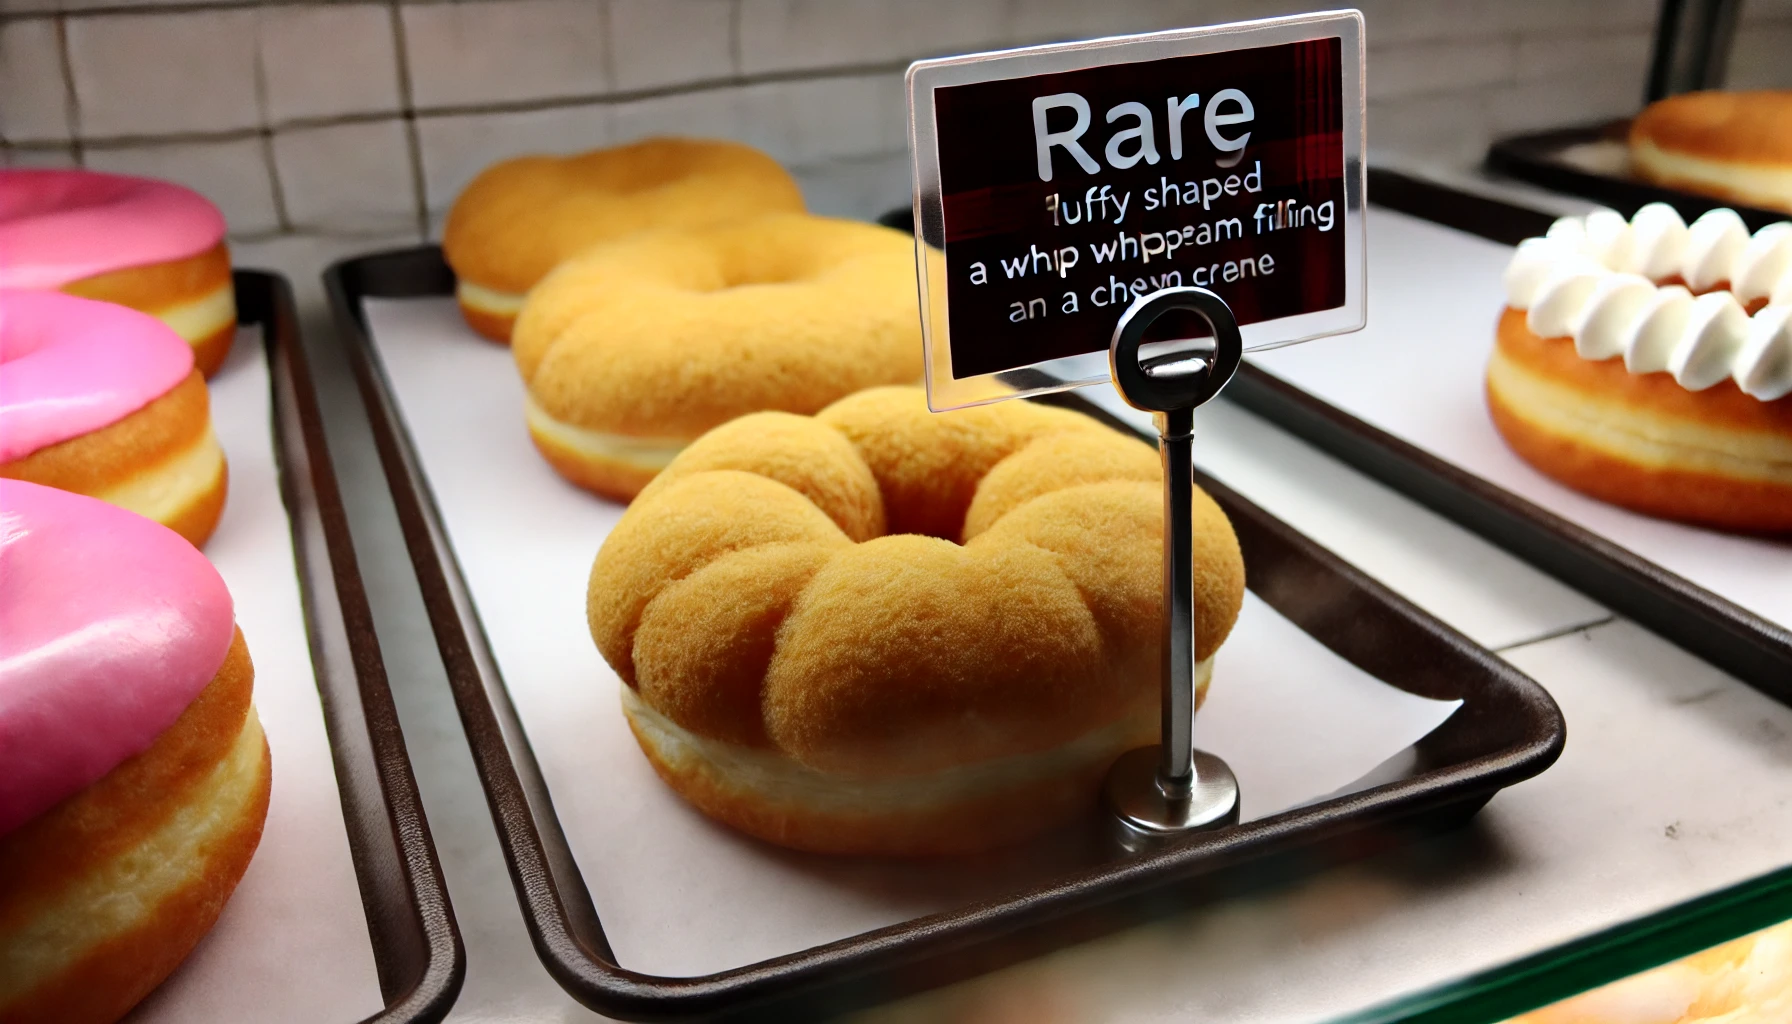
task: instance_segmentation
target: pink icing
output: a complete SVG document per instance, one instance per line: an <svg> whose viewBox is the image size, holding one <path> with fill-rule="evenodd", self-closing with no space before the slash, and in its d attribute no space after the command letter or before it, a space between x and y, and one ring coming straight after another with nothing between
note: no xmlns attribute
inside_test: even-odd
<svg viewBox="0 0 1792 1024"><path fill-rule="evenodd" d="M0 289L0 463L10 462L39 449L113 424L168 392L188 376L194 365L193 348L159 319L119 305L48 292Z"/></svg>
<svg viewBox="0 0 1792 1024"><path fill-rule="evenodd" d="M99 500L15 480L0 479L0 837L86 788L125 760L147 749L211 681L223 663L234 637L232 598L219 574L199 551L168 528Z"/></svg>
<svg viewBox="0 0 1792 1024"><path fill-rule="evenodd" d="M225 235L225 221L215 206L198 193L170 182L82 170L0 169L0 287L49 289L106 272L192 257L215 247Z"/></svg>

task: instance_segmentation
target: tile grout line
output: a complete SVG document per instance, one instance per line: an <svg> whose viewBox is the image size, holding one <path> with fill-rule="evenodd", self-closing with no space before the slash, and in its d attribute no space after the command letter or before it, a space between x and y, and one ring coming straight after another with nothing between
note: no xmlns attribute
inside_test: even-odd
<svg viewBox="0 0 1792 1024"><path fill-rule="evenodd" d="M266 25L265 18L258 16L255 23L254 50L252 57L252 80L260 123L256 130L262 162L267 175L277 226L282 233L292 232L294 226L287 206L284 188L274 150L274 133L271 122L269 92L261 37Z"/></svg>
<svg viewBox="0 0 1792 1024"><path fill-rule="evenodd" d="M1557 639L1610 624L1619 620L1619 616L1613 612L1599 619L1560 628L1529 638L1489 649L1494 653L1503 654L1537 644Z"/></svg>
<svg viewBox="0 0 1792 1024"><path fill-rule="evenodd" d="M426 185L408 50L408 38L404 27L400 0L388 0L388 13L393 44L401 122L404 133L410 182L413 192L413 209L419 243L429 240L429 217Z"/></svg>
<svg viewBox="0 0 1792 1024"><path fill-rule="evenodd" d="M582 107L608 107L641 101L721 91L770 84L864 77L906 70L909 60L805 69L689 81L678 85L594 94L579 94L518 101L417 107L411 99L408 59L401 41L398 46L401 104L397 116L407 121L463 116L534 112ZM174 132L150 135L95 136L84 139L86 146L103 149L186 142L230 141L253 137L260 128L240 128L211 131ZM290 130L382 121L395 117L391 112L366 112L318 117L294 118L270 124L269 129L276 134ZM16 143L22 149L60 148L52 143ZM396 19L401 0L387 0ZM402 38L401 20L394 25L395 36Z"/></svg>
<svg viewBox="0 0 1792 1024"><path fill-rule="evenodd" d="M68 27L64 15L58 14L54 19L54 27L58 50L58 56L64 92L64 114L69 136L68 150L77 166L85 166L86 160L85 145L81 131L82 117L72 64L72 56L68 36Z"/></svg>

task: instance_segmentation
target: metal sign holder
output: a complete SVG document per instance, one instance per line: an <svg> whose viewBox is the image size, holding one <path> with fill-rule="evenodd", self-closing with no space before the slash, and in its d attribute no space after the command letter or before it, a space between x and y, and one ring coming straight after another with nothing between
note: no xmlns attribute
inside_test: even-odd
<svg viewBox="0 0 1792 1024"><path fill-rule="evenodd" d="M1234 773L1219 757L1194 749L1196 643L1192 556L1193 410L1216 396L1236 372L1242 359L1243 343L1232 310L1219 295L1200 287L1162 289L1136 299L1119 321L1109 348L1110 374L1117 390L1129 406L1155 414L1164 479L1163 602L1160 666L1161 744L1128 751L1111 767L1104 786L1104 802L1114 818L1115 836L1121 848L1134 852L1188 832L1238 823L1241 793ZM1213 334L1211 351L1183 352L1141 361L1140 348L1150 325L1170 310L1188 310L1206 320Z"/></svg>

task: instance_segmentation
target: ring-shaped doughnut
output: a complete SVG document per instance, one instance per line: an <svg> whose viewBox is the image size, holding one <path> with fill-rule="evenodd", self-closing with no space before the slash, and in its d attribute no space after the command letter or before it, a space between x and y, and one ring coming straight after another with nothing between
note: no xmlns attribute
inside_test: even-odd
<svg viewBox="0 0 1792 1024"><path fill-rule="evenodd" d="M817 852L910 856L961 853L1016 841L1091 809L1110 762L1158 735L1163 508L1159 459L1152 448L1074 413L1017 401L932 415L917 388L881 388L848 397L811 418L779 413L751 414L712 431L685 450L624 514L597 555L590 578L587 616L597 647L622 680L623 708L639 743L662 778L702 812L763 840ZM1197 489L1193 507L1198 650L1216 652L1241 608L1245 570L1225 513ZM1205 694L1212 656L1197 669L1198 693Z"/></svg>

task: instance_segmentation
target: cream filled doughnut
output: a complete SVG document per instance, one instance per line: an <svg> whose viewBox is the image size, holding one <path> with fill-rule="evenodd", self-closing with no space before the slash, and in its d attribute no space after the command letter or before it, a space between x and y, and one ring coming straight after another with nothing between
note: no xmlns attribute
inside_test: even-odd
<svg viewBox="0 0 1792 1024"><path fill-rule="evenodd" d="M1163 508L1160 461L1153 449L1078 414L1018 401L933 415L918 388L878 388L847 397L811 418L772 412L748 415L713 430L685 449L628 509L596 554L586 610L594 643L621 679L622 711L657 774L704 814L766 841L822 853L916 856L971 852L1023 839L1093 809L1102 777L1120 753L1153 742L1158 733ZM1241 552L1225 514L1199 489L1193 497L1198 699L1205 694L1214 660L1241 607L1245 580Z"/></svg>
<svg viewBox="0 0 1792 1024"><path fill-rule="evenodd" d="M215 206L197 193L169 182L82 170L0 169L0 288L51 289L125 305L159 318L194 348L196 363L203 375L211 376L225 360L236 330L234 292L224 219Z"/></svg>
<svg viewBox="0 0 1792 1024"><path fill-rule="evenodd" d="M0 479L0 1019L12 1024L104 1024L117 1020L174 970L215 921L257 847L269 797L270 759L251 701L253 671L225 584L204 556L169 530L95 499L18 481Z"/></svg>
<svg viewBox="0 0 1792 1024"><path fill-rule="evenodd" d="M227 472L223 453L211 428L207 387L194 366L194 351L159 320L122 306L45 291L0 290L0 477L19 479L100 498L167 525L196 545L204 543L217 524L225 501Z"/></svg>
<svg viewBox="0 0 1792 1024"><path fill-rule="evenodd" d="M1644 513L1727 529L1767 532L1792 531L1792 224L1774 224L1751 235L1733 210L1713 210L1689 226L1666 204L1649 204L1629 220L1609 210L1556 222L1546 237L1526 240L1516 251L1505 276L1508 301L1487 370L1487 398L1494 424L1515 452L1545 474L1594 497Z"/></svg>

